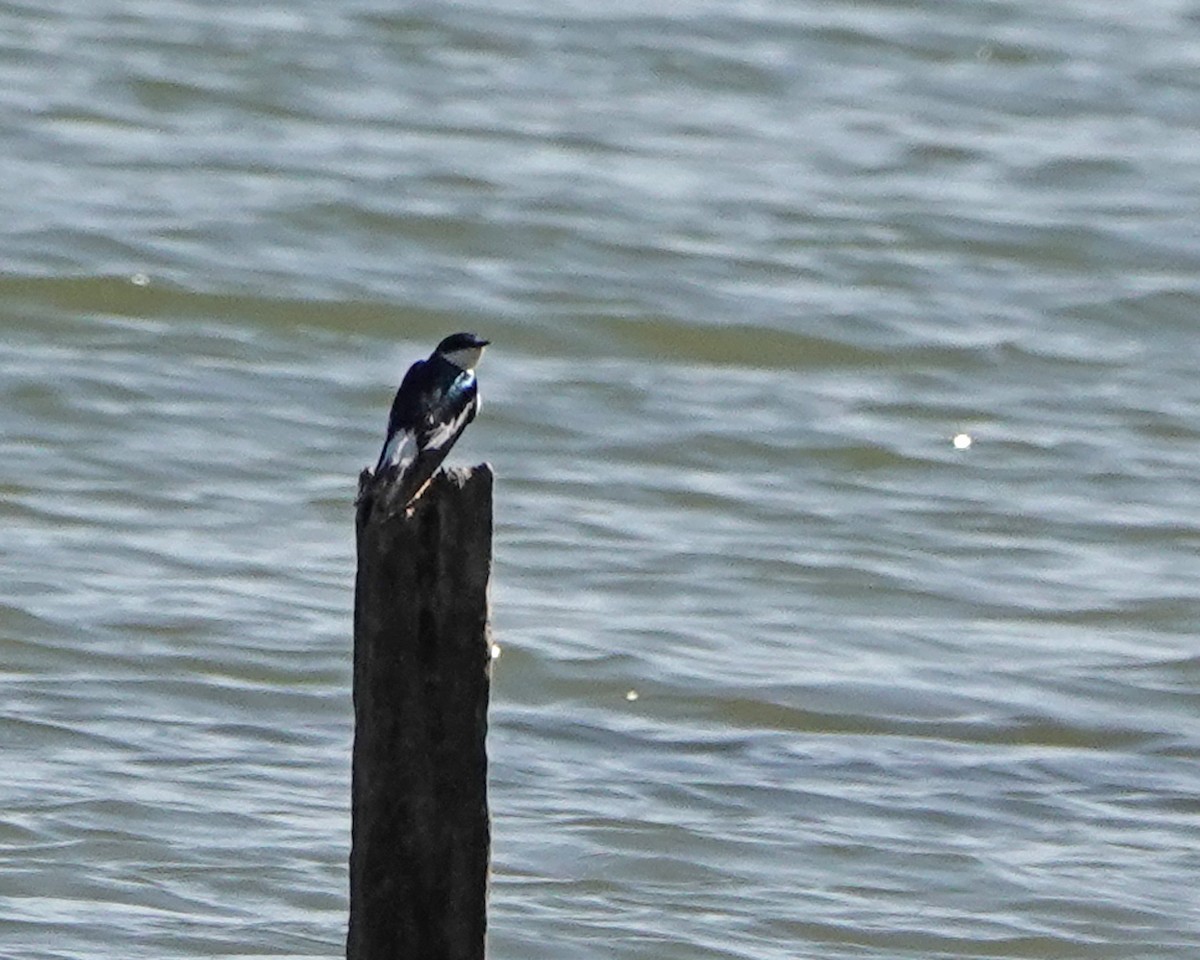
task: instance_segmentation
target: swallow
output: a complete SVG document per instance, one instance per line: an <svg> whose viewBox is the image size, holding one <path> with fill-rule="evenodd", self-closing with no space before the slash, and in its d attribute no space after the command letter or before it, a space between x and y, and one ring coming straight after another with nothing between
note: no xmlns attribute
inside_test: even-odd
<svg viewBox="0 0 1200 960"><path fill-rule="evenodd" d="M489 342L471 333L455 333L443 339L427 359L416 361L407 371L397 391L391 408L385 441L375 471L376 476L391 470L402 485L402 501L406 506L419 496L465 428L478 414L481 404L475 371Z"/></svg>

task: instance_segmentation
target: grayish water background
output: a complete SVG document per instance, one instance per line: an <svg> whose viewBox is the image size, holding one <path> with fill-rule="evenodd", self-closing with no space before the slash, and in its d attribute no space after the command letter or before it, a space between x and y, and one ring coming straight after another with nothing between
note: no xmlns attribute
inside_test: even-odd
<svg viewBox="0 0 1200 960"><path fill-rule="evenodd" d="M493 461L499 476L494 604L500 658L493 695L494 960L549 958L1188 958L1200 954L1200 661L1195 634L1199 615L1200 7L1190 2L629 3L348 4L43 1L0 5L0 921L0 956L16 958L334 957L343 949L348 832L352 503L357 470L376 455L391 393L404 367L451 329L476 329L496 342L480 373L487 402L454 459Z"/></svg>

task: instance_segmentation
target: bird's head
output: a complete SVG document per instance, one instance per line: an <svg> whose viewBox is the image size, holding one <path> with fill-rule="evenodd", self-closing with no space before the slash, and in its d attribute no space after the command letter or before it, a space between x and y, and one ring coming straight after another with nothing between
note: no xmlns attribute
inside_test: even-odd
<svg viewBox="0 0 1200 960"><path fill-rule="evenodd" d="M453 334L443 339L436 348L436 352L449 362L465 370L473 370L481 359L484 349L490 342L472 333L461 332Z"/></svg>

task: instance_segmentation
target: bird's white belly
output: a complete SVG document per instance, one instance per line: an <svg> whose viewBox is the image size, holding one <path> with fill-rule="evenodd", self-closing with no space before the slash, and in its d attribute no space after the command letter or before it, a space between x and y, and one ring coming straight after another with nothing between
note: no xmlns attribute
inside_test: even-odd
<svg viewBox="0 0 1200 960"><path fill-rule="evenodd" d="M452 441L465 424L472 412L473 404L468 404L459 414L458 416L447 422L440 424L431 431L425 449L439 449L448 442Z"/></svg>

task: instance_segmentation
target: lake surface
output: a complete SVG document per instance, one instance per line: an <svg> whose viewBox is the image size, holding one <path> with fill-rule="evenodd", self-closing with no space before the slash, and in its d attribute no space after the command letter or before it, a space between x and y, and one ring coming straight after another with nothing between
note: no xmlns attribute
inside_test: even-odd
<svg viewBox="0 0 1200 960"><path fill-rule="evenodd" d="M492 703L492 960L793 960L797 958L1195 958L1200 951L1200 136L1200 7L1188 2L789 2L344 4L29 0L0 4L0 766L0 957L19 958L337 957L344 949L349 828L353 502L358 470L377 456L391 395L406 366L452 330L472 329L495 341L480 371L485 406L451 460L492 463L498 476L493 600L498 659Z"/></svg>

